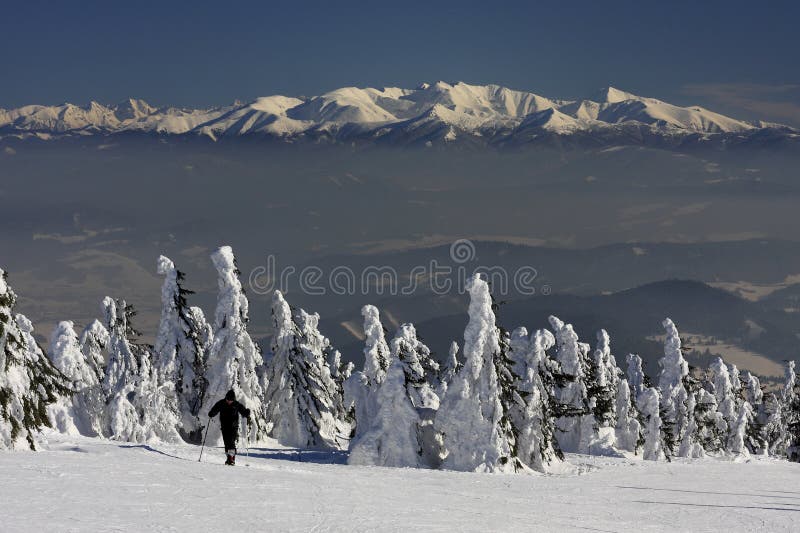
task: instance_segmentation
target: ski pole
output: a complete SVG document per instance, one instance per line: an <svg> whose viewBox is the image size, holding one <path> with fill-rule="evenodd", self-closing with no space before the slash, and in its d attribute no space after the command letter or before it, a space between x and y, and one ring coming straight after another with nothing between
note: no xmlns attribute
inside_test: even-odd
<svg viewBox="0 0 800 533"><path fill-rule="evenodd" d="M200 455L198 462L201 462L203 452L208 432L209 429L212 421L212 419L209 419L205 432L204 437L202 443Z"/></svg>
<svg viewBox="0 0 800 533"><path fill-rule="evenodd" d="M244 421L245 427L245 436L246 452L245 465L249 467L249 430L250 426L249 423L249 419L248 419Z"/></svg>

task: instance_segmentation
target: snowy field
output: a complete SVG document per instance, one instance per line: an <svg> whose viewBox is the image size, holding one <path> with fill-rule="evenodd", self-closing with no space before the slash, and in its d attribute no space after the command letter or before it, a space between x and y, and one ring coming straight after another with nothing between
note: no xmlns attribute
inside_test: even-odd
<svg viewBox="0 0 800 533"><path fill-rule="evenodd" d="M87 438L51 435L47 451L0 453L0 531L33 531L587 531L797 531L800 527L800 464L758 458L738 463L709 459L669 463L570 455L561 475L501 475L346 466L344 455L321 454L278 447L251 449L249 460L240 454L236 468L223 466L222 450L208 448L202 464L198 464L199 447L188 445L141 446Z"/></svg>

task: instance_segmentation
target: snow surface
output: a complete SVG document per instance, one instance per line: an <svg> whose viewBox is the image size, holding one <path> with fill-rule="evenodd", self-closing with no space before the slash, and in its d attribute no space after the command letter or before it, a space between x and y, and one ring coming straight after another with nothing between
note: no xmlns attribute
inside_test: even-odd
<svg viewBox="0 0 800 533"><path fill-rule="evenodd" d="M671 463L567 454L564 473L552 475L495 475L439 471L348 466L344 452L320 453L282 448L276 444L250 450L250 458L240 455L236 467L225 467L222 449L206 449L202 463L198 463L199 447L187 444L143 446L52 433L46 451L0 453L0 529L7 533L37 531L403 531L419 529L429 532L462 531L796 531L800 508L800 490L796 490L800 464L770 459L753 459L736 463L714 459L678 459Z"/></svg>

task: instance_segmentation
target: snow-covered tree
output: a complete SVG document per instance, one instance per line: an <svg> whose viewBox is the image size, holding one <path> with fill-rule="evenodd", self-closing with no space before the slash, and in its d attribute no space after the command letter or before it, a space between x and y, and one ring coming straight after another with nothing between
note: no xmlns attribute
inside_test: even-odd
<svg viewBox="0 0 800 533"><path fill-rule="evenodd" d="M331 351L329 340L318 331L319 314L307 314L303 309L292 310L280 291L275 290L272 299L272 313L274 334L272 345L273 356L267 369L268 387L265 396L266 415L272 437L288 447L337 448L341 446L338 435L343 421L338 419L343 413L341 392L332 376L328 361Z"/></svg>
<svg viewBox="0 0 800 533"><path fill-rule="evenodd" d="M249 422L252 426L250 439L257 442L267 436L267 426L262 403L263 391L259 374L263 361L259 347L252 340L247 330L249 303L241 284L232 248L224 245L212 254L211 259L217 271L219 290L213 329L213 340L206 359L206 372L207 386L200 415L203 420L214 404L225 396L228 390L233 390L238 401L252 412ZM208 431L208 443L220 442L221 436L218 424L212 424Z"/></svg>
<svg viewBox="0 0 800 533"><path fill-rule="evenodd" d="M628 381L632 396L635 400L647 386L646 383L646 377L643 370L642 360L640 356L636 354L629 354L627 357L628 366L627 371Z"/></svg>
<svg viewBox="0 0 800 533"><path fill-rule="evenodd" d="M469 280L467 288L470 294L469 321L464 336L464 365L450 384L436 416L436 429L443 437L447 453L443 463L444 468L463 471L515 471L523 467L515 452L515 437L516 429L504 409L504 396L514 392L502 389L506 386L505 379L498 376L498 366L505 368L505 361L498 364L498 360L507 356L501 353L500 331L496 325L488 284L477 275Z"/></svg>
<svg viewBox="0 0 800 533"><path fill-rule="evenodd" d="M74 392L68 409L71 413L71 418L77 430L83 435L94 436L102 435L105 400L102 390L100 369L96 359L87 359L81 348L81 344L71 321L62 321L56 327L51 335L49 356L55 367L59 369L69 381Z"/></svg>
<svg viewBox="0 0 800 533"><path fill-rule="evenodd" d="M726 425L726 431L733 425L737 418L736 405L731 378L728 367L719 356L712 363L709 368L709 373L713 386L713 390L717 403L717 410L724 418Z"/></svg>
<svg viewBox="0 0 800 533"><path fill-rule="evenodd" d="M213 336L210 326L199 308L187 306L186 296L193 293L182 286L184 274L176 269L172 261L163 255L157 259L157 272L164 277L161 295L162 308L158 332L154 346L155 364L159 383L173 383L180 417L181 431L186 439L197 443L202 437L202 424L200 420L200 409L204 399L207 385L205 374L206 360L206 353L213 341Z"/></svg>
<svg viewBox="0 0 800 533"><path fill-rule="evenodd" d="M661 401L659 391L653 387L649 387L644 389L638 397L637 401L644 424L643 425L644 440L643 451L643 459L657 461L664 458L665 454L663 447L662 430L662 422L660 416L660 407Z"/></svg>
<svg viewBox="0 0 800 533"><path fill-rule="evenodd" d="M436 392L438 382L439 364L432 359L430 350L417 336L416 329L411 323L401 325L391 342L390 347L391 360L400 359L403 363L408 389L408 395L413 405L418 408L438 409L440 400Z"/></svg>
<svg viewBox="0 0 800 533"><path fill-rule="evenodd" d="M554 381L548 363L547 350L554 346L556 340L548 330L538 330L529 337L526 328L520 327L511 334L510 355L515 364L515 372L519 378L517 388L525 403L512 411L518 431L517 440L517 455L524 464L537 471L546 471L547 467L554 462L564 458L555 436L555 400L553 388Z"/></svg>
<svg viewBox="0 0 800 533"><path fill-rule="evenodd" d="M748 426L752 424L752 419L753 415L751 406L746 402L742 402L740 406L736 418L731 425L729 431L728 449L732 454L748 456L749 450L747 444L747 438Z"/></svg>
<svg viewBox="0 0 800 533"><path fill-rule="evenodd" d="M364 331L366 342L364 350L364 365L363 370L352 375L344 383L344 397L345 407L353 409L356 426L353 435L354 440L361 438L371 425L371 421L377 416L377 405L376 394L386 375L390 360L390 350L385 338L384 328L381 323L378 309L371 305L365 305L361 311L364 318Z"/></svg>
<svg viewBox="0 0 800 533"><path fill-rule="evenodd" d="M638 454L643 444L643 435L638 413L627 379L620 378L617 383L616 400L616 414L617 418L615 426L616 444L618 449Z"/></svg>
<svg viewBox="0 0 800 533"><path fill-rule="evenodd" d="M758 377L747 371L742 372L742 395L744 403L748 403L751 407L751 414L750 421L747 427L746 432L745 442L748 449L751 454L760 455L768 453L768 445L766 437L764 433L766 424L769 417L766 413L764 407L764 395Z"/></svg>
<svg viewBox="0 0 800 533"><path fill-rule="evenodd" d="M558 439L561 449L567 452L588 453L589 449L596 437L597 429L592 412L595 405L588 397L586 382L589 367L588 360L589 346L580 342L571 324L566 324L554 315L549 320L556 339L556 352L555 359L559 366L559 372L554 376L556 381L555 394L559 406L557 422Z"/></svg>
<svg viewBox="0 0 800 533"><path fill-rule="evenodd" d="M725 450L728 427L723 415L718 410L716 396L704 388L699 388L692 396L692 404L693 410L691 419L694 424L694 432L689 432L687 428L686 433L690 433L695 442L699 443L706 453L717 454Z"/></svg>
<svg viewBox="0 0 800 533"><path fill-rule="evenodd" d="M616 419L616 394L618 371L615 359L611 352L610 343L610 338L606 330L602 329L597 333L597 345L591 361L588 394L595 398L595 404L594 415L600 427L608 427L613 426Z"/></svg>
<svg viewBox="0 0 800 533"><path fill-rule="evenodd" d="M705 456L705 451L703 446L699 440L699 429L696 417L697 407L697 395L700 389L699 383L695 384L693 382L692 386L695 390L689 389L686 403L687 411L687 419L686 428L681 439L677 453L678 457L700 458ZM684 378L686 382L691 378L688 376Z"/></svg>
<svg viewBox="0 0 800 533"><path fill-rule="evenodd" d="M29 349L26 338L14 316L16 301L16 295L7 282L7 274L0 268L0 449L10 449L26 445L35 450L39 433L43 428L52 426L47 414L47 407L70 393L68 381L52 364L46 357L30 358L36 352Z"/></svg>
<svg viewBox="0 0 800 533"><path fill-rule="evenodd" d="M659 360L660 372L658 385L661 396L661 409L662 429L666 446L665 453L669 456L677 452L688 425L688 393L684 381L689 372L688 366L681 349L681 340L677 329L671 319L667 318L662 322L666 332L664 347L664 356Z"/></svg>
<svg viewBox="0 0 800 533"><path fill-rule="evenodd" d="M177 428L179 419L172 382L160 383L152 364L151 346L136 343L137 333L131 321L136 312L124 301L106 297L102 302L106 322L105 326L109 334L109 359L103 384L107 399L104 433L112 439L130 442L146 442L153 441L176 442L180 440Z"/></svg>
<svg viewBox="0 0 800 533"><path fill-rule="evenodd" d="M791 461L796 462L800 462L800 396L797 391L797 386L795 368L795 361L789 361L786 368L784 385L782 391L782 407L783 423L785 434L784 438L787 458Z"/></svg>
<svg viewBox="0 0 800 533"><path fill-rule="evenodd" d="M375 306L369 305L365 305L361 311L364 318L364 332L366 340L366 345L364 351L365 359L363 372L365 376L370 384L378 384L382 382L385 376L391 361L390 349L385 338L385 332L380 319L379 311Z"/></svg>
<svg viewBox="0 0 800 533"><path fill-rule="evenodd" d="M460 369L463 366L458 359L459 344L452 340L448 352L448 358L444 366L441 371L440 378L440 384L438 393L440 398L444 396L449 384Z"/></svg>
<svg viewBox="0 0 800 533"><path fill-rule="evenodd" d="M436 436L433 430L433 415L439 404L439 399L428 377L429 372L438 372L438 366L432 361L427 365L422 363L430 357L430 351L417 337L413 324L402 324L390 346L392 362L385 378L378 389L376 397L377 413L366 432L352 442L349 460L350 464L372 465L402 467L430 467L437 466L440 451L436 445Z"/></svg>
<svg viewBox="0 0 800 533"><path fill-rule="evenodd" d="M765 420L762 431L762 436L766 443L768 454L774 456L780 457L786 455L786 439L787 435L780 393L776 394L772 392L765 392L763 396L763 417Z"/></svg>
<svg viewBox="0 0 800 533"><path fill-rule="evenodd" d="M109 334L107 330L99 320L95 319L90 324L85 327L80 336L80 348L86 363L96 375L97 381L102 384L104 378L106 363L105 358L110 340Z"/></svg>

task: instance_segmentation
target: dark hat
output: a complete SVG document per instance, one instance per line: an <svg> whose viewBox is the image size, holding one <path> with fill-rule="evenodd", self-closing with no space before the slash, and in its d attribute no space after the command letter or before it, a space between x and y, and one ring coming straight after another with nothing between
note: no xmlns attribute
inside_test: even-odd
<svg viewBox="0 0 800 533"><path fill-rule="evenodd" d="M225 399L231 401L235 401L236 397L235 398L235 393L233 390L229 390L226 394Z"/></svg>

